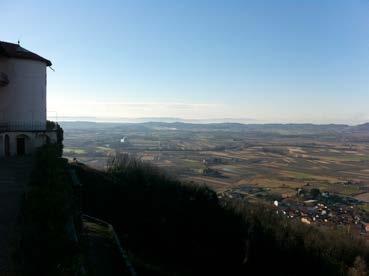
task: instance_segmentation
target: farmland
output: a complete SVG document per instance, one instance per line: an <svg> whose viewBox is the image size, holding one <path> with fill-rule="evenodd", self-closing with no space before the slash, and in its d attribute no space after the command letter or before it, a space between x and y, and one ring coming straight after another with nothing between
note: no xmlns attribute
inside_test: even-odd
<svg viewBox="0 0 369 276"><path fill-rule="evenodd" d="M96 168L104 168L107 158L116 152L121 152L133 154L162 168L170 174L186 181L207 185L219 192L250 185L266 189L269 193L286 197L307 185L311 188L316 187L323 191L360 198L360 200L369 201L369 132L361 129L357 133L356 128L340 125L315 126L311 125L260 125L252 126L237 124L196 125L179 123L170 124L160 123L126 124L92 123L70 123L62 123L66 134L64 155L70 159L75 158Z"/></svg>

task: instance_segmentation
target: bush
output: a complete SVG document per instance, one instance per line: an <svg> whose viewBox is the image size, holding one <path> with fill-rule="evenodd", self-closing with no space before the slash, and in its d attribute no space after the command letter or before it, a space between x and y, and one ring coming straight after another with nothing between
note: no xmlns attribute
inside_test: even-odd
<svg viewBox="0 0 369 276"><path fill-rule="evenodd" d="M316 188L312 188L310 191L310 195L315 199L316 198L321 194L320 190Z"/></svg>
<svg viewBox="0 0 369 276"><path fill-rule="evenodd" d="M46 123L46 130L49 131L56 131L57 140L56 143L56 147L57 151L56 152L58 157L61 157L63 154L63 148L64 132L60 125L58 123L51 121L48 120Z"/></svg>
<svg viewBox="0 0 369 276"><path fill-rule="evenodd" d="M129 155L118 155L109 160L107 172L96 171L80 165L76 168L81 181L84 185L84 212L107 220L114 225L124 245L128 248L135 263L145 271L149 268L149 275L155 271L158 275L310 275L344 275L350 268L362 270L363 264L355 264L358 255L365 265L369 255L369 250L354 238L335 231L321 231L316 228L288 221L265 206L233 201L220 202L214 192L207 187L184 184L163 174L160 170Z"/></svg>

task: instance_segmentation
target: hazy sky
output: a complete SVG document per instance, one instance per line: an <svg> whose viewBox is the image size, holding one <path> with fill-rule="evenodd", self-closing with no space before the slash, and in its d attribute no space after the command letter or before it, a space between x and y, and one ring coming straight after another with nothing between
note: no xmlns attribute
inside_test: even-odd
<svg viewBox="0 0 369 276"><path fill-rule="evenodd" d="M48 69L48 101L50 114L57 112L58 116L148 117L216 118L247 118L267 122L334 122L357 123L369 121L369 0L309 0L250 1L214 0L183 0L81 1L72 0L54 1L28 1L18 0L1 2L1 19L0 40L15 42L20 38L22 46L52 60L55 73Z"/></svg>

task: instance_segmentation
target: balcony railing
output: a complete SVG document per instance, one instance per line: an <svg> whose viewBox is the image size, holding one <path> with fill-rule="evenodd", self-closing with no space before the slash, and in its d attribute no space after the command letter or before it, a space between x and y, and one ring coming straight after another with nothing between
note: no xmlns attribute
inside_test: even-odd
<svg viewBox="0 0 369 276"><path fill-rule="evenodd" d="M46 129L46 122L29 122L18 121L14 122L0 122L0 132L13 131L45 131Z"/></svg>

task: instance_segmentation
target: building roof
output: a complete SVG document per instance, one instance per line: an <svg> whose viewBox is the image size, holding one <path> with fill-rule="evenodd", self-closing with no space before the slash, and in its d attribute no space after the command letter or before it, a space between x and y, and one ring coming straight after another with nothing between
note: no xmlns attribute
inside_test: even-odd
<svg viewBox="0 0 369 276"><path fill-rule="evenodd" d="M26 59L40 61L46 63L47 66L51 66L52 64L50 61L36 54L21 47L20 45L7 42L0 41L0 56L4 56L9 58L13 58Z"/></svg>

